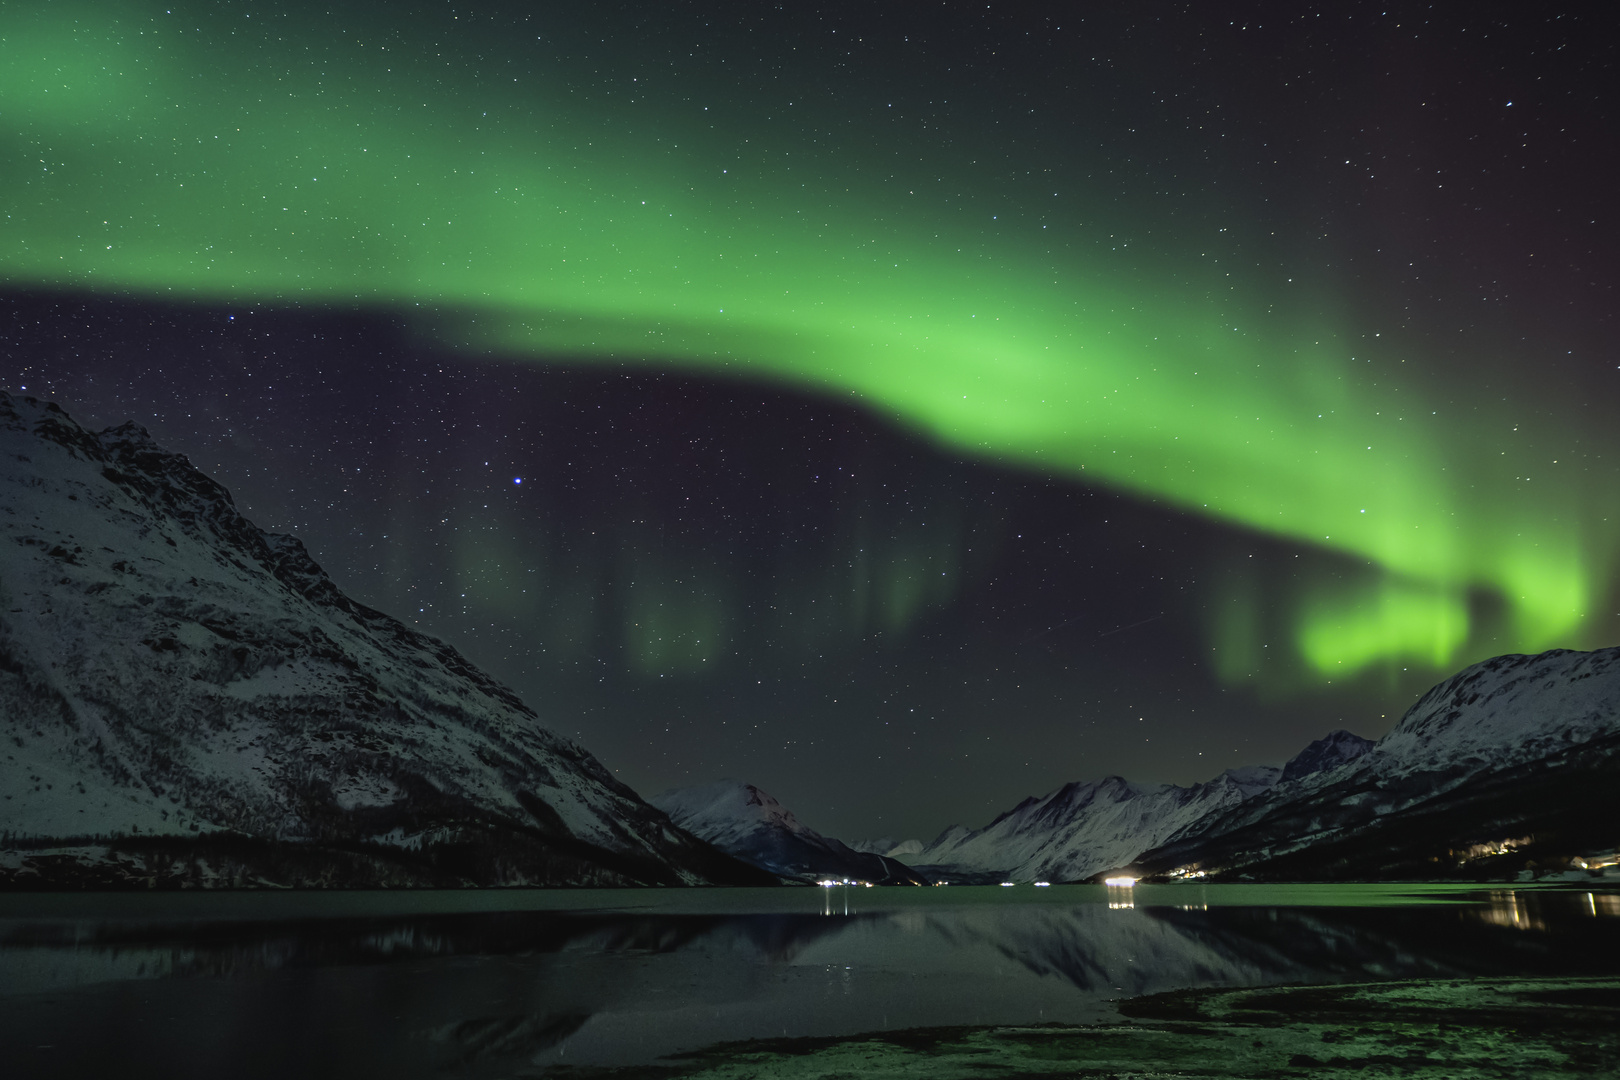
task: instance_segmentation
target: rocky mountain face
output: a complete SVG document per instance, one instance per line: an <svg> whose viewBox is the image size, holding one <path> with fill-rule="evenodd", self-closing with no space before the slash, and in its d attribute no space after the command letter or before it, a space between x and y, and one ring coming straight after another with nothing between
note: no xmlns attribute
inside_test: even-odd
<svg viewBox="0 0 1620 1080"><path fill-rule="evenodd" d="M91 434L53 404L0 394L0 855L0 884L203 884L408 885L764 882L766 877L684 834L576 745L548 730L528 706L449 647L343 595L294 537L266 534L241 515L226 490L132 425Z"/></svg>
<svg viewBox="0 0 1620 1080"><path fill-rule="evenodd" d="M776 799L752 785L729 780L703 786L673 790L651 798L651 803L668 814L677 825L734 857L778 875L802 881L839 880L847 879L880 884L923 884L922 880L908 867L892 858L869 852L859 852L804 825Z"/></svg>
<svg viewBox="0 0 1620 1080"><path fill-rule="evenodd" d="M1502 876L1503 869L1543 870L1571 864L1570 857L1613 850L1620 841L1620 649L1500 656L1472 666L1429 690L1376 746L1340 764L1283 782L1251 799L1193 823L1135 861L1137 866L1156 874L1197 868L1216 875L1277 879Z"/></svg>

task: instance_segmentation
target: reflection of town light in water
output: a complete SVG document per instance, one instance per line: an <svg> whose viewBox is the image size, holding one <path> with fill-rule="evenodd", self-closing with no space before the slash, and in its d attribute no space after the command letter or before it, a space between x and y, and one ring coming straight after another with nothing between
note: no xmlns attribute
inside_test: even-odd
<svg viewBox="0 0 1620 1080"><path fill-rule="evenodd" d="M845 916L850 915L848 886L860 884L871 885L863 882L855 882L848 880L833 880L829 879L816 882L819 886L823 887L823 915L829 916L836 913L833 908L831 889L838 886L844 886L843 899L843 912Z"/></svg>
<svg viewBox="0 0 1620 1080"><path fill-rule="evenodd" d="M1490 892L1485 904L1468 909L1467 917L1492 925L1523 931L1545 932L1578 910L1581 916L1595 918L1620 918L1620 893L1589 891L1577 893L1528 893L1517 890L1499 889Z"/></svg>
<svg viewBox="0 0 1620 1080"><path fill-rule="evenodd" d="M1515 890L1492 890L1489 895L1489 906L1477 913L1477 917L1490 924L1522 930L1546 930L1545 921L1536 913L1527 908L1525 899Z"/></svg>
<svg viewBox="0 0 1620 1080"><path fill-rule="evenodd" d="M1118 875L1105 878L1104 883L1107 887L1108 907L1113 910L1130 909L1134 908L1134 889L1137 879L1130 876Z"/></svg>

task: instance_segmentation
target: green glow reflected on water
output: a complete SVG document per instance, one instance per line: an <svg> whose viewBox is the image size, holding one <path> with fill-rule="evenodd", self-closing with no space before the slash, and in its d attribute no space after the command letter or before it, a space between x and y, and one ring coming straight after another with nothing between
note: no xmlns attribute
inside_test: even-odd
<svg viewBox="0 0 1620 1080"><path fill-rule="evenodd" d="M955 451L1113 486L1187 511L1371 562L1377 584L1301 581L1283 611L1296 660L1323 679L1390 663L1448 668L1482 648L1475 599L1485 593L1507 613L1492 642L1525 650L1586 643L1582 632L1611 583L1615 528L1593 496L1614 478L1547 464L1549 432L1514 444L1503 404L1434 402L1384 354L1381 386L1343 323L1273 314L1298 309L1277 283L1243 282L1235 292L1199 260L1195 236L1157 281L1133 280L1101 243L1054 245L1051 231L967 220L946 196L947 162L933 190L891 182L787 139L719 159L709 121L684 102L572 98L554 72L508 88L469 69L430 64L424 42L368 36L361 25L305 40L283 26L259 36L221 16L192 30L154 8L106 5L9 11L0 53L6 229L0 241L0 276L16 285L128 290L155 296L379 304L414 314L446 342L512 357L661 365L853 396ZM648 671L700 666L724 616L721 588L648 589L647 610L628 615L627 642ZM952 591L911 573L902 556L872 574L856 621L896 629ZM1233 681L1256 671L1253 594L1212 617L1216 672ZM1082 236L1087 207L1058 226Z"/></svg>

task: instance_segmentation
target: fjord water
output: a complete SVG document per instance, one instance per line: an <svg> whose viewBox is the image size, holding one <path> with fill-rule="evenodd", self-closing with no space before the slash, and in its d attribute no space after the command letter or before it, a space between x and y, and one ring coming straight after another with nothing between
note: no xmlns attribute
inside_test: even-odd
<svg viewBox="0 0 1620 1080"><path fill-rule="evenodd" d="M1612 974L1620 970L1620 893L1592 889L1377 885L748 889L299 893L10 894L0 897L0 1044L11 1075L495 1076L588 1065L634 1065L721 1042L953 1025L1108 1022L1120 998L1184 988L1503 975Z"/></svg>

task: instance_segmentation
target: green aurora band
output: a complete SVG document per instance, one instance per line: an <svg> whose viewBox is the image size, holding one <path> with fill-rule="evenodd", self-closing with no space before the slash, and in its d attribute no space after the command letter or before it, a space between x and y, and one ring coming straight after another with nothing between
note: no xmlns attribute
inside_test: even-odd
<svg viewBox="0 0 1620 1080"><path fill-rule="evenodd" d="M1106 241L1068 244L1088 210L1066 204L1054 179L1050 213L970 218L940 164L867 169L766 129L730 132L696 101L662 101L628 88L617 98L571 94L561 78L447 75L432 46L340 28L300 38L285 26L250 34L250 20L103 5L7 8L0 36L0 137L6 141L0 273L9 284L228 301L377 305L422 316L425 327L458 347L517 358L655 364L848 396L957 451L1110 486L1186 511L1339 553L1373 568L1354 581L1297 581L1283 602L1299 659L1317 681L1386 665L1450 666L1494 644L1528 650L1585 644L1610 589L1616 535L1605 511L1614 476L1550 463L1568 432L1520 433L1501 401L1439 402L1414 379L1373 381L1344 321L1312 316L1276 282L1234 290L1229 269L1188 257L1148 285L1119 272ZM1255 674L1261 621L1252 592L1237 587L1209 602L1215 671L1233 682Z"/></svg>

